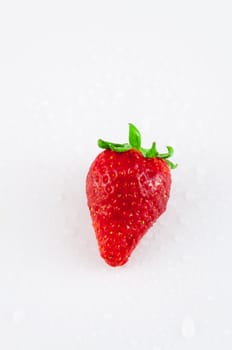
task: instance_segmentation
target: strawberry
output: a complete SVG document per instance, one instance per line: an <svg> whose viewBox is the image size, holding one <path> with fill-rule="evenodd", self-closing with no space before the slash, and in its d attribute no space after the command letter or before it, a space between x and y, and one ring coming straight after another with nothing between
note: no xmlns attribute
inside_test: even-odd
<svg viewBox="0 0 232 350"><path fill-rule="evenodd" d="M105 149L97 157L92 164L87 175L86 182L86 190L88 205L101 255L110 266L117 266L125 264L139 241L162 213L166 210L166 206L169 198L171 182L170 168L177 167L167 159L173 154L173 147L167 146L168 153L162 154L158 154L155 142L150 149L145 149L141 147L141 136L139 131L133 124L129 124L129 143L119 144L98 140L99 147Z"/></svg>

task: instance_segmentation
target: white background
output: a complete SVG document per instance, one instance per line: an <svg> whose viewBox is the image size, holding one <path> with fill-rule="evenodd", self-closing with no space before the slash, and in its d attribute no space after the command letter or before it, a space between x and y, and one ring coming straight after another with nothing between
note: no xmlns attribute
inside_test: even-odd
<svg viewBox="0 0 232 350"><path fill-rule="evenodd" d="M231 33L232 29L229 2L222 1L124 2L21 2L2 1L0 7L0 349L7 350L139 349L156 350L209 349L232 349L232 262L231 213L232 201L231 112L232 74ZM128 122L132 122L141 130L145 148L155 140L161 152L170 144L176 149L174 159L180 166L172 172L173 178L171 197L166 212L144 238L134 252L128 264L119 268L111 268L100 258L86 203L85 192L85 177L91 163L99 152L96 142L99 137L117 142L127 142Z"/></svg>

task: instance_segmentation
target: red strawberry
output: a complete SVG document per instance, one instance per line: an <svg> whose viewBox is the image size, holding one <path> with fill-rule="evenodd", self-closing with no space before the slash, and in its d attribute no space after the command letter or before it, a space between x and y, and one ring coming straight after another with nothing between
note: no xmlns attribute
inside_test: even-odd
<svg viewBox="0 0 232 350"><path fill-rule="evenodd" d="M129 144L117 144L100 140L98 141L98 145L106 150L100 153L92 164L89 170L86 181L86 190L89 208L101 255L109 265L114 266L122 265L126 263L131 253L139 241L156 220L165 210L169 197L171 181L170 168L177 167L167 159L174 153L172 147L168 146L168 153L160 154L157 152L155 143L153 143L151 149L146 150L141 147L141 136L135 125L129 124Z"/></svg>

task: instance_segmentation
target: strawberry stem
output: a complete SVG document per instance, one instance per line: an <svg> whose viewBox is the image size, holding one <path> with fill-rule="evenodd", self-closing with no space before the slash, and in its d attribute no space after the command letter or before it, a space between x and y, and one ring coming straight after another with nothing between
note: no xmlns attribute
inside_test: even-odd
<svg viewBox="0 0 232 350"><path fill-rule="evenodd" d="M103 149L110 149L116 152L125 152L132 149L135 149L143 154L144 157L149 158L157 158L164 159L168 165L171 169L175 169L178 165L173 163L167 158L173 157L172 156L174 152L173 148L170 146L166 147L168 152L166 153L161 154L157 151L156 144L154 141L150 149L145 149L141 147L141 135L139 131L133 124L129 123L129 143L120 144L116 143L105 141L101 139L98 140L98 146Z"/></svg>

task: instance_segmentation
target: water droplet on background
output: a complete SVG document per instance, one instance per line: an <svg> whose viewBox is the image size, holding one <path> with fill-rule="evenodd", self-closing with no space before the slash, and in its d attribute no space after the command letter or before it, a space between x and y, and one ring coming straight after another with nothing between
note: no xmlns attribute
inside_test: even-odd
<svg viewBox="0 0 232 350"><path fill-rule="evenodd" d="M25 317L25 313L24 310L20 309L13 312L13 322L16 324L18 324L24 321Z"/></svg>
<svg viewBox="0 0 232 350"><path fill-rule="evenodd" d="M182 336L187 339L194 337L195 333L195 326L194 322L191 318L187 317L182 321L181 330Z"/></svg>

